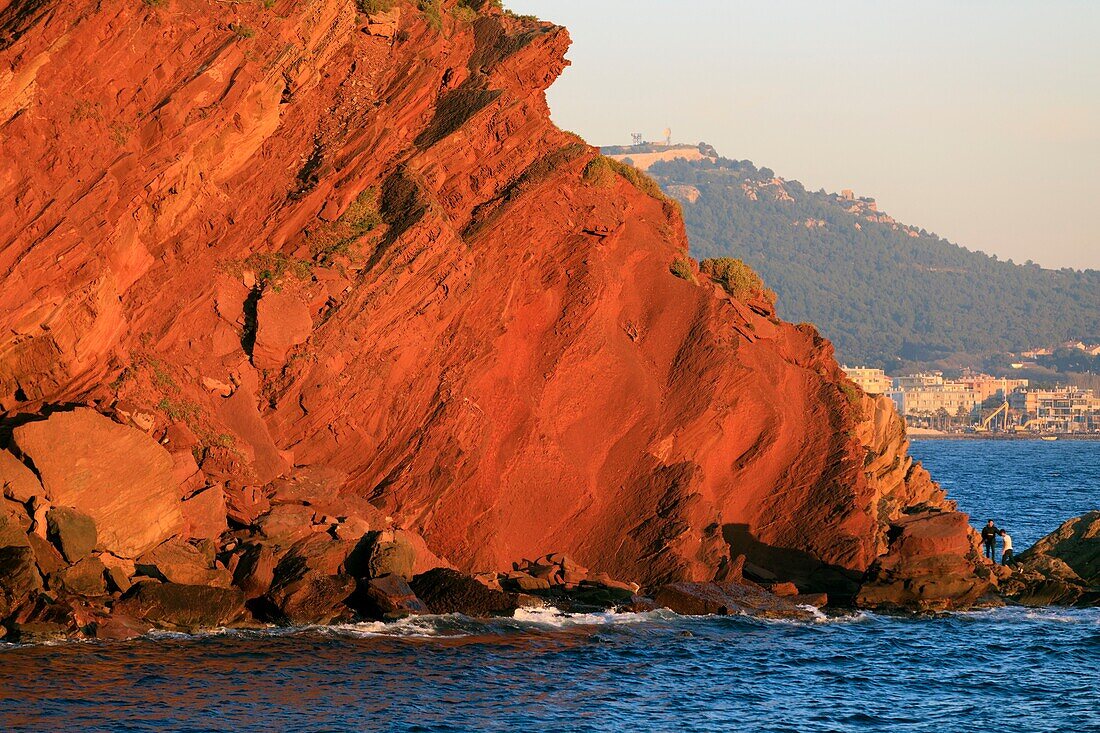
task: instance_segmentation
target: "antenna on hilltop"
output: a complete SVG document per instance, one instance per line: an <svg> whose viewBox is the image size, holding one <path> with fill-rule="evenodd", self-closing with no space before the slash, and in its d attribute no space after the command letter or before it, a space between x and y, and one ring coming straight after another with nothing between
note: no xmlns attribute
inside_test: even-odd
<svg viewBox="0 0 1100 733"><path fill-rule="evenodd" d="M671 128L666 127L664 131L665 143L666 147L671 145Z"/></svg>
<svg viewBox="0 0 1100 733"><path fill-rule="evenodd" d="M644 137L642 133L631 133L632 141L633 146L640 146L645 144Z"/></svg>

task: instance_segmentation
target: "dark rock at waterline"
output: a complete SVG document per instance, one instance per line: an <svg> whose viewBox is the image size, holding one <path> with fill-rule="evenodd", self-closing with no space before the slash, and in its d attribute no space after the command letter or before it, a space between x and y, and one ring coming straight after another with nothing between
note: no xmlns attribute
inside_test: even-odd
<svg viewBox="0 0 1100 733"><path fill-rule="evenodd" d="M337 540L326 534L317 534L296 542L276 565L270 590L254 604L263 617L276 623L297 625L330 623L350 618L352 613L346 602L356 589L356 579L345 571L345 562L353 546L351 542Z"/></svg>
<svg viewBox="0 0 1100 733"><path fill-rule="evenodd" d="M54 507L46 513L47 531L47 538L55 544L69 563L75 563L88 556L95 550L97 543L97 532L94 520L87 515L69 507Z"/></svg>
<svg viewBox="0 0 1100 733"><path fill-rule="evenodd" d="M1056 530L1038 542L1019 556L1017 563L1024 567L1032 566L1046 558L1053 558L1063 563L1077 579L1089 586L1100 586L1100 511L1093 511L1066 521Z"/></svg>
<svg viewBox="0 0 1100 733"><path fill-rule="evenodd" d="M352 576L345 574L325 575L309 574L288 582L274 585L257 606L264 618L283 625L327 624L351 619L354 613L345 603L356 589L356 581Z"/></svg>
<svg viewBox="0 0 1100 733"><path fill-rule="evenodd" d="M356 597L355 605L363 613L372 617L389 620L409 616L429 613L428 606L416 596L408 582L399 575L392 574L376 578L371 578L361 585Z"/></svg>
<svg viewBox="0 0 1100 733"><path fill-rule="evenodd" d="M0 547L0 620L9 617L28 604L43 588L42 579L36 566L34 554L29 546Z"/></svg>
<svg viewBox="0 0 1100 733"><path fill-rule="evenodd" d="M656 604L682 615L746 615L765 618L813 619L813 612L803 607L798 596L778 596L755 586L737 583L697 582L678 582L658 587L653 594L653 599Z"/></svg>
<svg viewBox="0 0 1100 733"><path fill-rule="evenodd" d="M148 622L128 616L123 613L116 612L105 618L100 619L90 625L89 632L95 639L118 641L134 638L142 635L150 631L152 627Z"/></svg>
<svg viewBox="0 0 1100 733"><path fill-rule="evenodd" d="M1100 606L1100 511L1094 511L1067 521L1052 533L1021 554L1011 566L1011 571L1002 581L1000 587L1002 595L1014 602L1030 606L1060 605L1067 606Z"/></svg>
<svg viewBox="0 0 1100 733"><path fill-rule="evenodd" d="M473 617L485 617L512 613L520 606L519 597L515 594L490 589L477 580L460 572L445 568L437 568L416 576L410 581L410 586L417 597L422 600L431 612L437 614L459 613Z"/></svg>
<svg viewBox="0 0 1100 733"><path fill-rule="evenodd" d="M184 631L225 626L244 620L246 615L244 594L238 589L176 584L151 581L143 581L134 585L113 607L113 612L146 621L159 628Z"/></svg>

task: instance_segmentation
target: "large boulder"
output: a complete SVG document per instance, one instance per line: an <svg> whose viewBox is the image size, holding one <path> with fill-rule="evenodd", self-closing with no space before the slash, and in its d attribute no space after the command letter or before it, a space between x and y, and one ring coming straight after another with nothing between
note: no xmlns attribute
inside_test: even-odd
<svg viewBox="0 0 1100 733"><path fill-rule="evenodd" d="M19 546L28 546L28 535L26 529L17 517L13 514L7 512L3 506L0 506L0 547Z"/></svg>
<svg viewBox="0 0 1100 733"><path fill-rule="evenodd" d="M75 563L91 554L97 546L97 532L94 520L88 515L68 507L53 507L46 513L47 531L47 538L55 544L69 563Z"/></svg>
<svg viewBox="0 0 1100 733"><path fill-rule="evenodd" d="M262 596L267 593L273 583L276 564L275 555L268 546L255 544L244 547L240 553L233 571L233 584L243 591L247 600L251 600Z"/></svg>
<svg viewBox="0 0 1100 733"><path fill-rule="evenodd" d="M409 584L415 594L433 614L459 613L472 617L486 617L498 615L511 615L520 605L519 597L515 594L490 589L474 578L449 568L437 568L415 576Z"/></svg>
<svg viewBox="0 0 1100 733"><path fill-rule="evenodd" d="M33 602L43 587L42 580L37 569L33 550L28 546L0 547L0 620L7 618Z"/></svg>
<svg viewBox="0 0 1100 733"><path fill-rule="evenodd" d="M1096 586L1100 585L1100 511L1093 511L1066 521L1056 530L1022 553L1017 560L1018 564L1026 566L1041 563L1044 558L1053 558L1063 563L1082 581L1087 585Z"/></svg>
<svg viewBox="0 0 1100 733"><path fill-rule="evenodd" d="M389 575L395 575L407 580L413 577L416 564L416 551L406 531L375 531L366 533L357 545L353 554L349 559L349 569L359 577L374 578Z"/></svg>
<svg viewBox="0 0 1100 733"><path fill-rule="evenodd" d="M215 539L228 530L226 497L223 489L219 484L203 490L182 502L181 509L185 522L184 534L188 537L199 539Z"/></svg>
<svg viewBox="0 0 1100 733"><path fill-rule="evenodd" d="M1011 567L1011 575L1001 583L1001 591L1004 596L1015 602L1030 606L1063 605L1093 606L1100 605L1100 511L1093 511L1065 522L1056 530L1019 555Z"/></svg>
<svg viewBox="0 0 1100 733"><path fill-rule="evenodd" d="M51 589L56 588L77 596L90 597L106 595L107 587L105 576L106 567L97 557L85 557L75 564L57 571L50 579Z"/></svg>
<svg viewBox="0 0 1100 733"><path fill-rule="evenodd" d="M193 545L178 539L172 539L154 548L136 560L135 567L137 572L149 577L183 585L204 585L226 587L231 586L232 576L227 569L213 566L209 557Z"/></svg>
<svg viewBox="0 0 1100 733"><path fill-rule="evenodd" d="M33 471L6 450L0 450L0 495L24 504L30 501L32 497L43 493L42 487Z"/></svg>
<svg viewBox="0 0 1100 733"><path fill-rule="evenodd" d="M365 581L365 585L361 585L357 595L356 608L367 615L388 620L413 615L429 613L427 605L417 597L408 582L400 576L391 574Z"/></svg>
<svg viewBox="0 0 1100 733"><path fill-rule="evenodd" d="M891 524L888 534L889 542L887 553L876 560L867 573L866 579L856 598L856 605L866 608L892 608L922 610L944 610L969 608L996 588L991 571L982 564L966 514L952 511L926 511L902 517Z"/></svg>
<svg viewBox="0 0 1100 733"><path fill-rule="evenodd" d="M38 471L45 492L54 505L73 507L93 518L98 532L100 545L118 556L135 557L180 531L184 524L172 471L171 456L149 436L137 429L120 425L90 409L80 408L69 412L54 413L46 420L24 424L14 429L13 440L20 453L28 457Z"/></svg>
<svg viewBox="0 0 1100 733"><path fill-rule="evenodd" d="M142 619L159 628L182 631L191 631L232 625L246 618L243 593L236 589L143 581L133 586L112 609L112 616L116 613L137 619Z"/></svg>
<svg viewBox="0 0 1100 733"><path fill-rule="evenodd" d="M295 544L277 564L271 586L259 606L267 618L277 623L290 625L323 624L350 618L352 613L346 602L356 589L356 580L345 572L345 561L352 547L350 543L335 540L326 534L317 534Z"/></svg>
<svg viewBox="0 0 1100 733"><path fill-rule="evenodd" d="M253 364L260 369L280 369L286 361L288 350L306 341L309 337L313 326L309 307L301 299L290 293L268 289L259 300L256 306L256 327L255 340L252 351Z"/></svg>

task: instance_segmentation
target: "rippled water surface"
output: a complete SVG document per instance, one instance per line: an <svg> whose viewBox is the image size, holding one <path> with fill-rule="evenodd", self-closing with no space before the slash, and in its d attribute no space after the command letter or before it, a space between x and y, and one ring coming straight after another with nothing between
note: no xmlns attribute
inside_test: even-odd
<svg viewBox="0 0 1100 733"><path fill-rule="evenodd" d="M873 731L1100 731L1100 610L1008 609L920 618L864 614L805 623L756 621L743 618L680 618L672 614L560 616L550 611L522 611L517 619L480 622L454 617L412 619L395 625L365 624L328 629L226 633L199 637L163 636L122 643L75 643L0 649L0 730L101 731L349 731L372 730L413 731ZM1049 444L925 441L913 449L962 502L1013 527L1022 547L1071 515L1099 505L1100 443Z"/></svg>

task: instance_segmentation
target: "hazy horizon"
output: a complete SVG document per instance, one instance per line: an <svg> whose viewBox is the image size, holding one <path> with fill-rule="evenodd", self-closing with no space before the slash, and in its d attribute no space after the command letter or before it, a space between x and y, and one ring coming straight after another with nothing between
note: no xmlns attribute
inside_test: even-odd
<svg viewBox="0 0 1100 733"><path fill-rule="evenodd" d="M1100 185L1100 43L1100 4L1060 0L1042 5L981 1L959 4L939 0L905 8L862 1L825 5L804 0L765 5L715 0L670 3L657 0L505 0L509 8L568 26L574 42L567 57L574 63L548 92L554 121L597 145L629 144L631 131L655 141L667 125L675 143L709 142L725 157L746 159L815 190L849 189L878 200L881 208L907 224L922 227L963 246L1022 263L1030 259L1045 267L1100 268L1100 238L1090 216Z"/></svg>

